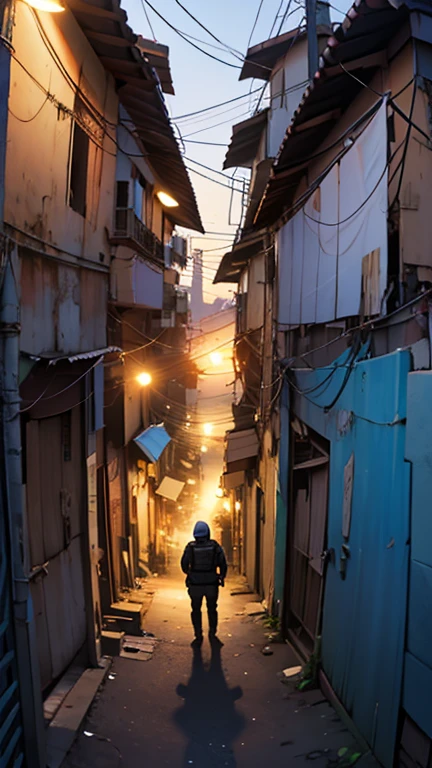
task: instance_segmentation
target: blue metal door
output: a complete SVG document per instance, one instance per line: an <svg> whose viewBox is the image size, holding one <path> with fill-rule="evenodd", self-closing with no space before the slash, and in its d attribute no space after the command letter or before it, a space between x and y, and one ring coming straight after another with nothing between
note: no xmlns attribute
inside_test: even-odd
<svg viewBox="0 0 432 768"><path fill-rule="evenodd" d="M3 507L0 499L0 768L16 768L23 763L21 716L20 708L18 680L12 616L10 566L7 530Z"/></svg>

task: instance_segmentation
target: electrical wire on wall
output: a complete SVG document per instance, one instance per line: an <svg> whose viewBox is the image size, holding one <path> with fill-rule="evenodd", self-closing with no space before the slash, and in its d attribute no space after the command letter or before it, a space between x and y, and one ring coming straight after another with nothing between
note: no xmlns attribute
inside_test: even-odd
<svg viewBox="0 0 432 768"><path fill-rule="evenodd" d="M194 48L199 51L206 56L228 67L237 69L241 69L240 65L233 64L217 57L201 48L192 41L182 32L169 22L148 0L144 0L147 6L171 29L186 42Z"/></svg>

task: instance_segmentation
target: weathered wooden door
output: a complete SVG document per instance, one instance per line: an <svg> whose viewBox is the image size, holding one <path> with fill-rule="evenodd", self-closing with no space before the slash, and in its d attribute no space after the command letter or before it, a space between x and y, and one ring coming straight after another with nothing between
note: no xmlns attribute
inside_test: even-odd
<svg viewBox="0 0 432 768"><path fill-rule="evenodd" d="M298 461L293 465L293 519L291 527L288 590L288 610L287 623L290 635L297 641L308 654L312 653L316 637L320 632L320 628L324 583L324 560L322 556L326 542L329 457L311 445L312 458Z"/></svg>
<svg viewBox="0 0 432 768"><path fill-rule="evenodd" d="M80 406L63 414L39 420L32 420L27 424L26 467L26 492L31 568L44 567L32 581L31 587L35 613L42 689L49 687L65 670L85 643L86 637L86 613L83 568L83 555L86 544L85 528L87 517L85 503L85 466L83 452L82 420Z"/></svg>

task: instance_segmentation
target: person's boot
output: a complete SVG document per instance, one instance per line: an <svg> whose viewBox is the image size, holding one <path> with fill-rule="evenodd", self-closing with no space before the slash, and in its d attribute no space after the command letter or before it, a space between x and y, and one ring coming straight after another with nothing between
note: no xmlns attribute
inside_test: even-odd
<svg viewBox="0 0 432 768"><path fill-rule="evenodd" d="M222 647L224 644L217 635L217 634L210 631L209 634L209 641L212 646Z"/></svg>
<svg viewBox="0 0 432 768"><path fill-rule="evenodd" d="M192 623L194 629L195 637L191 644L192 648L200 648L203 642L202 621L202 616L201 611L197 612L193 611L191 615Z"/></svg>
<svg viewBox="0 0 432 768"><path fill-rule="evenodd" d="M217 627L218 619L217 612L210 611L208 612L209 624L209 642L213 645L223 646L223 642L217 637Z"/></svg>

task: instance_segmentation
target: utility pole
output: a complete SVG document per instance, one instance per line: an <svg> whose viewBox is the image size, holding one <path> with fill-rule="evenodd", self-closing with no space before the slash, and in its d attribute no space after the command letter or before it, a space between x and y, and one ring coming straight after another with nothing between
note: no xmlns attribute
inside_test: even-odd
<svg viewBox="0 0 432 768"><path fill-rule="evenodd" d="M309 81L312 81L315 74L318 68L318 50L317 27L317 0L306 0L306 15L307 29L308 51L308 73Z"/></svg>
<svg viewBox="0 0 432 768"><path fill-rule="evenodd" d="M4 226L4 206L8 103L10 84L10 70L15 4L14 0L7 0L3 5L3 15L0 19L1 36L0 49L0 298L0 453L2 466L0 476L0 490L1 496L0 513L6 517L0 528L7 531L8 541L3 543L10 557L12 610L14 629L16 658L26 765L30 768L40 768L45 765L45 733L36 644L36 629L27 570L26 535L23 502L19 381L19 359L20 309L16 276L16 262ZM0 664L0 682L3 692L6 666ZM0 593L4 586L4 572L0 582ZM14 690L9 680L9 693ZM8 690L3 697L7 703Z"/></svg>

